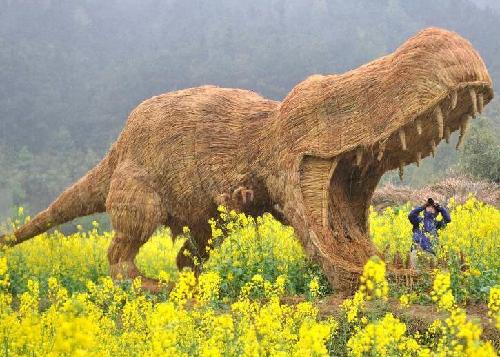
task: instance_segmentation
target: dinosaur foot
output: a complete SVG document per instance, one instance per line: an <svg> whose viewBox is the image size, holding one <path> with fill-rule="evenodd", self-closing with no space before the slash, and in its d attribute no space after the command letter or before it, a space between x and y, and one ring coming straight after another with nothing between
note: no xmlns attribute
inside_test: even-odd
<svg viewBox="0 0 500 357"><path fill-rule="evenodd" d="M174 286L175 286L173 282L169 282L169 283L165 285L160 283L157 279L154 279L146 277L141 277L141 288L145 291L149 292L153 294L157 294L161 292L169 292L173 290Z"/></svg>
<svg viewBox="0 0 500 357"><path fill-rule="evenodd" d="M243 186L241 186L239 187L233 191L232 196L232 200L241 204L245 205L254 201L254 191Z"/></svg>
<svg viewBox="0 0 500 357"><path fill-rule="evenodd" d="M363 273L364 266L369 259L374 256L380 256L375 249L368 238L360 236L350 241L343 242L337 238L329 229L322 228L316 225L310 232L311 237L321 249L316 254L316 258L320 263L328 280L334 289L348 294L352 294L360 287L360 278ZM402 285L412 288L418 281L420 274L416 271L403 265L387 263L386 268L386 276L389 281L398 285ZM330 242L336 242L333 246Z"/></svg>
<svg viewBox="0 0 500 357"><path fill-rule="evenodd" d="M110 274L114 282L118 282L129 281L131 282L137 278L141 278L141 289L148 292L155 294L162 292L170 292L173 288L173 282L166 285L162 284L156 279L146 277L142 274L141 274L133 262L121 262L110 266Z"/></svg>
<svg viewBox="0 0 500 357"><path fill-rule="evenodd" d="M363 266L357 266L349 264L345 264L345 262L332 262L331 269L325 269L327 278L332 286L336 289L350 295L354 294L360 285L360 278L363 272ZM388 281L398 286L404 286L411 289L418 284L422 275L414 269L400 268L390 265L386 269L386 277Z"/></svg>

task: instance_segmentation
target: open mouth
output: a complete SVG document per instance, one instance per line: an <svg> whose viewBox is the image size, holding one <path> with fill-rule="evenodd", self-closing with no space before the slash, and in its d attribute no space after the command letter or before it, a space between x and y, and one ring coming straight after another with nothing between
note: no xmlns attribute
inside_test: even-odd
<svg viewBox="0 0 500 357"><path fill-rule="evenodd" d="M357 149L343 155L333 176L334 180L344 172L350 172L350 178L344 183L348 185L347 196L353 199L358 191L364 191L358 185L363 185L367 189L374 189L380 177L389 170L399 169L400 178L404 177L404 166L414 163L419 166L422 159L430 155L434 157L438 146L443 141L449 143L452 132L459 131L459 137L456 148L462 144L471 120L482 113L484 107L493 97L493 91L488 83L480 82L464 83L435 100L431 105L420 112L415 118L387 136L369 149Z"/></svg>
<svg viewBox="0 0 500 357"><path fill-rule="evenodd" d="M372 148L356 149L346 153L340 157L330 182L329 195L328 229L333 236L334 242L330 254L349 270L358 271L369 257L376 253L368 237L369 228L368 223L369 206L373 193L383 174L389 170L399 168L399 173L402 178L405 166L414 163L418 166L423 158L435 154L437 146L443 141L449 142L451 134L457 130L460 134L457 147L462 142L471 119L481 113L484 107L493 97L493 92L488 83L464 83L463 84L439 98L432 105L425 109L417 116L376 144Z"/></svg>

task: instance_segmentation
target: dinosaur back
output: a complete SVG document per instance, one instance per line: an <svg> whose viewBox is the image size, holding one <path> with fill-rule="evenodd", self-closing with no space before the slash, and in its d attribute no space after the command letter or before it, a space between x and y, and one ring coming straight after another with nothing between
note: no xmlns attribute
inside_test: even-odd
<svg viewBox="0 0 500 357"><path fill-rule="evenodd" d="M185 215L186 211L202 211L215 196L231 189L247 179L256 156L255 147L258 143L258 130L275 114L278 102L268 100L253 92L245 90L204 86L163 94L144 101L131 112L126 125L117 142L117 149L120 153L121 160L129 160L142 167L149 175L156 189L164 196L169 212Z"/></svg>

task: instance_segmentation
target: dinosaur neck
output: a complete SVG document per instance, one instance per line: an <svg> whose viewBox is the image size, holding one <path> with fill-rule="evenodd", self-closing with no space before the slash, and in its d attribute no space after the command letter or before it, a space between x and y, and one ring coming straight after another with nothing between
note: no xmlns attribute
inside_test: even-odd
<svg viewBox="0 0 500 357"><path fill-rule="evenodd" d="M334 153L329 149L333 146L324 141L324 133L327 128L327 118L331 110L332 96L332 91L335 86L335 81L336 75L315 75L308 78L294 87L281 104L275 120L274 127L277 134L275 139L281 150L312 154L324 157Z"/></svg>
<svg viewBox="0 0 500 357"><path fill-rule="evenodd" d="M270 117L254 129L258 136L255 141L254 152L258 153L255 167L257 167L265 181L274 202L281 204L287 199L286 186L293 186L297 184L295 174L299 169L301 158L305 155L314 155L325 158L330 154L320 149L321 125L326 121L321 117L326 115L328 102L327 97L328 92L325 88L329 86L335 76L323 76L315 75L296 85ZM302 90L305 86L309 90Z"/></svg>

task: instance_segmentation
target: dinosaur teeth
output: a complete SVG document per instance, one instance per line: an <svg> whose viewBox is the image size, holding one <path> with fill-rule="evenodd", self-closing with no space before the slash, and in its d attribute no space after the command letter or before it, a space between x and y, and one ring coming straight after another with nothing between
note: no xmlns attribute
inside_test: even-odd
<svg viewBox="0 0 500 357"><path fill-rule="evenodd" d="M421 135L422 133L422 126L420 118L419 120L418 118L415 122L418 135Z"/></svg>
<svg viewBox="0 0 500 357"><path fill-rule="evenodd" d="M356 166L360 166L361 164L362 159L363 155L363 149L360 147L358 147L356 151Z"/></svg>
<svg viewBox="0 0 500 357"><path fill-rule="evenodd" d="M483 110L484 106L484 97L482 93L480 95L479 93L477 99L478 111L481 114Z"/></svg>
<svg viewBox="0 0 500 357"><path fill-rule="evenodd" d="M475 92L474 88L469 88L469 94L471 99L472 105L472 111L471 115L475 118L476 114L478 110L477 99L476 90Z"/></svg>
<svg viewBox="0 0 500 357"><path fill-rule="evenodd" d="M401 144L402 150L405 151L407 150L406 141L405 133L404 129L400 129L399 132L399 136Z"/></svg>
<svg viewBox="0 0 500 357"><path fill-rule="evenodd" d="M451 94L451 110L455 109L457 104L458 94L457 96L457 91L453 91Z"/></svg>
<svg viewBox="0 0 500 357"><path fill-rule="evenodd" d="M436 144L434 140L431 140L430 143L432 156L435 157L436 151Z"/></svg>
<svg viewBox="0 0 500 357"><path fill-rule="evenodd" d="M460 131L460 133L459 138L457 143L456 148L457 149L462 145L464 137L468 129L469 124L470 120L470 116L466 114L461 118Z"/></svg>
<svg viewBox="0 0 500 357"><path fill-rule="evenodd" d="M379 151L377 156L377 160L380 161L381 161L381 160L383 157L383 151Z"/></svg>
<svg viewBox="0 0 500 357"><path fill-rule="evenodd" d="M416 154L416 164L418 168L420 165L421 158L422 154L419 150Z"/></svg>
<svg viewBox="0 0 500 357"><path fill-rule="evenodd" d="M377 160L380 161L382 160L385 149L386 141L380 142L379 143L379 150L377 156Z"/></svg>
<svg viewBox="0 0 500 357"><path fill-rule="evenodd" d="M443 136L444 123L443 114L440 106L438 105L435 110L434 114L436 122L437 122L439 139L441 139Z"/></svg>
<svg viewBox="0 0 500 357"><path fill-rule="evenodd" d="M449 143L450 135L450 129L447 125L444 129L444 136L446 143Z"/></svg>
<svg viewBox="0 0 500 357"><path fill-rule="evenodd" d="M401 181L403 180L404 170L404 161L402 160L400 160L399 165L399 177Z"/></svg>

